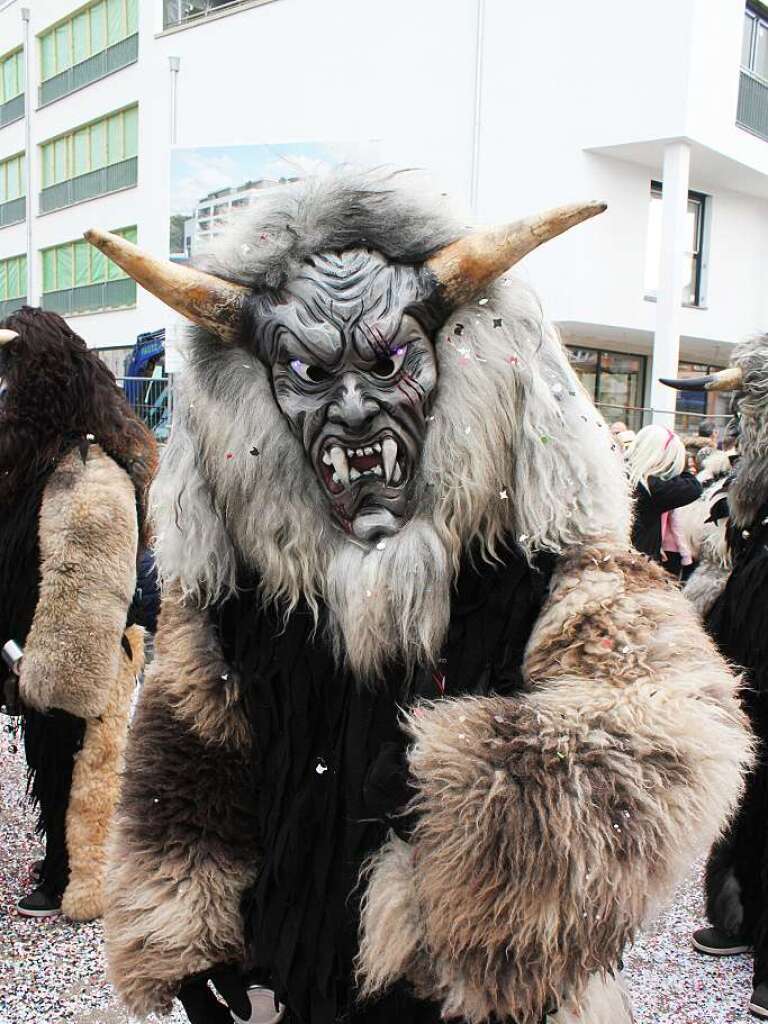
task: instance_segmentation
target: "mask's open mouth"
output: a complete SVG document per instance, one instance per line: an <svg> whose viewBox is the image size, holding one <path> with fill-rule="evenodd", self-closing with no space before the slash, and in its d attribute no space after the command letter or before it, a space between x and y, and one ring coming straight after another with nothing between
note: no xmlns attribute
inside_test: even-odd
<svg viewBox="0 0 768 1024"><path fill-rule="evenodd" d="M378 482L392 489L401 489L407 481L407 452L398 443L394 436L388 433L379 435L363 443L357 442L354 448L342 440L333 438L324 443L320 456L320 468L325 485L331 494L336 495L364 484Z"/></svg>

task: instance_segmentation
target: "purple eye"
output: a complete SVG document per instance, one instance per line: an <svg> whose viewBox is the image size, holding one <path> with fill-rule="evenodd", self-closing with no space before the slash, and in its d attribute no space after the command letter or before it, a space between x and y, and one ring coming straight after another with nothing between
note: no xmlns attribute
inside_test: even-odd
<svg viewBox="0 0 768 1024"><path fill-rule="evenodd" d="M371 371L374 376L380 379L389 379L395 376L401 369L407 353L407 344L390 350L389 357L382 359L373 367Z"/></svg>
<svg viewBox="0 0 768 1024"><path fill-rule="evenodd" d="M301 379L310 383L320 383L329 380L331 376L328 372L317 366L312 364L308 364L298 359L292 359L289 364L292 371Z"/></svg>

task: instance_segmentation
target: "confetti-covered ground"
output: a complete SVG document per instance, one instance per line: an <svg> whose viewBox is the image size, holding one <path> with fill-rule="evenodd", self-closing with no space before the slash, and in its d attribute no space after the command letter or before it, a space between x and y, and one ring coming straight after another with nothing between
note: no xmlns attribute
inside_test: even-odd
<svg viewBox="0 0 768 1024"><path fill-rule="evenodd" d="M10 753L7 734L0 735L0 1024L130 1024L105 977L100 924L74 925L60 918L38 921L21 918L13 912L14 903L28 888L28 865L41 854L32 815L24 802L24 769L22 752ZM690 930L702 923L699 877L695 874L680 890L674 904L651 934L645 935L627 957L626 973L638 1024L747 1024L754 1021L745 1008L751 991L751 960L746 956L724 959L701 957L689 947ZM178 1024L185 1019L179 1011L164 1019L164 1024Z"/></svg>

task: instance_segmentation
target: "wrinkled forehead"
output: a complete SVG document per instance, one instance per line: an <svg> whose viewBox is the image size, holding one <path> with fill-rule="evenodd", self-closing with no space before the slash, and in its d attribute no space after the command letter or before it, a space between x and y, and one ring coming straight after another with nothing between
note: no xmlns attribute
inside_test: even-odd
<svg viewBox="0 0 768 1024"><path fill-rule="evenodd" d="M352 250L340 253L313 255L277 297L263 297L256 311L254 328L258 335L259 349L269 362L281 361L286 352L297 355L297 348L315 361L331 364L338 362L351 352L365 360L378 358L395 343L404 315L410 312L426 325L430 320L430 297L433 290L428 274L418 267L390 263L382 254L365 250Z"/></svg>

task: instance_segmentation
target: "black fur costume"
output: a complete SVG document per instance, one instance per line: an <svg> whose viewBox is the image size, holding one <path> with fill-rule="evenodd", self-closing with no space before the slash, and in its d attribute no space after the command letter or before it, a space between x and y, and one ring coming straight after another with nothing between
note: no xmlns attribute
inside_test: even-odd
<svg viewBox="0 0 768 1024"><path fill-rule="evenodd" d="M725 656L746 670L742 701L759 742L757 761L747 780L746 790L738 812L725 835L712 849L706 871L707 916L713 924L732 934L737 934L754 946L754 985L768 981L768 751L768 631L766 627L766 599L768 585L768 504L758 512L754 525L743 530L731 529L730 544L733 555L733 569L723 592L714 604L707 618L707 628Z"/></svg>

